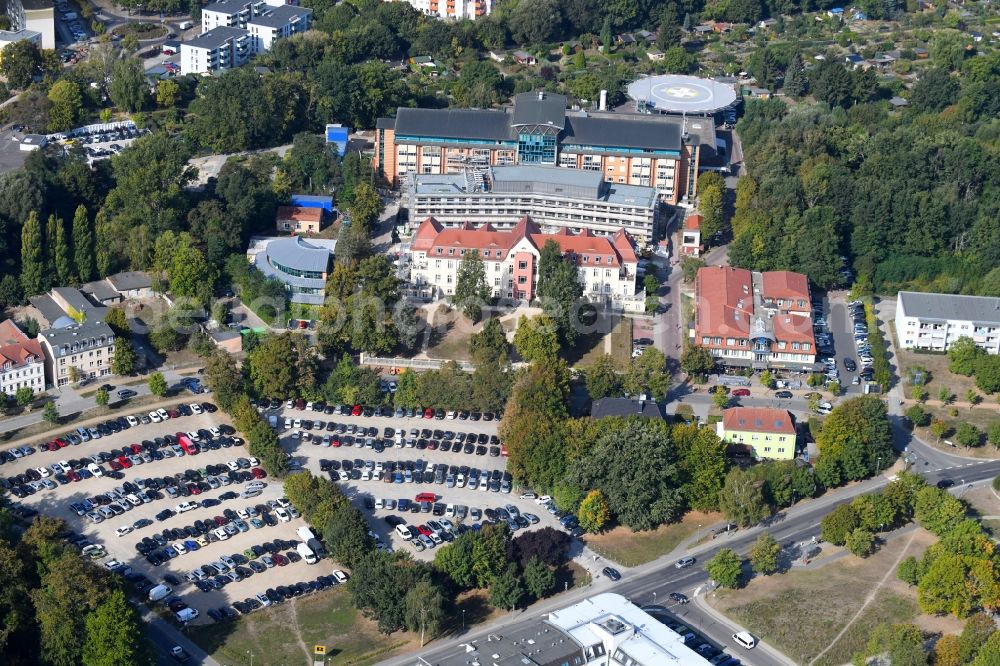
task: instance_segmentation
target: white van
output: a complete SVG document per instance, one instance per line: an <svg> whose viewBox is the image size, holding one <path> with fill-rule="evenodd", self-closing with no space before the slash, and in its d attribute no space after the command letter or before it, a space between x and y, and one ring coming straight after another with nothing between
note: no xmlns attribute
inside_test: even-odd
<svg viewBox="0 0 1000 666"><path fill-rule="evenodd" d="M194 25L192 21L183 21L178 24L178 28L181 30L187 30L193 27L193 25Z"/></svg>
<svg viewBox="0 0 1000 666"><path fill-rule="evenodd" d="M742 631L732 635L733 640L738 644L747 649L751 649L755 647L756 643L756 639L748 632Z"/></svg>
<svg viewBox="0 0 1000 666"><path fill-rule="evenodd" d="M199 615L199 611L195 609L191 608L185 608L175 614L178 621L183 622L187 622L196 619Z"/></svg>
<svg viewBox="0 0 1000 666"><path fill-rule="evenodd" d="M91 463L87 466L87 470L96 477L99 478L104 476L103 469L95 463Z"/></svg>
<svg viewBox="0 0 1000 666"><path fill-rule="evenodd" d="M396 526L395 530L398 536L405 540L409 540L412 539L412 535L410 531L409 526L402 524Z"/></svg>
<svg viewBox="0 0 1000 666"><path fill-rule="evenodd" d="M168 596L172 592L172 588L166 585L161 584L151 589L148 594L149 601L158 601Z"/></svg>
<svg viewBox="0 0 1000 666"><path fill-rule="evenodd" d="M295 549L307 564L314 564L318 561L316 555L308 545L304 543L298 543Z"/></svg>

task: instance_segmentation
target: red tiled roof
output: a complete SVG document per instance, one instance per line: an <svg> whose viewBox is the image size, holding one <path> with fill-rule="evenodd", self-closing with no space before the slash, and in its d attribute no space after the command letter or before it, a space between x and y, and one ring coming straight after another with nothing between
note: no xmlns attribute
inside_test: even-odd
<svg viewBox="0 0 1000 666"><path fill-rule="evenodd" d="M697 299L698 307L696 333L699 338L704 335L710 336L746 338L750 329L750 318L753 313L752 274L748 270L725 266L713 266L700 268L697 275Z"/></svg>
<svg viewBox="0 0 1000 666"><path fill-rule="evenodd" d="M322 222L322 217L323 209L319 208L315 208L294 206L279 206L277 210L276 219L279 221L290 220L300 222Z"/></svg>
<svg viewBox="0 0 1000 666"><path fill-rule="evenodd" d="M772 271L762 273L763 282L762 297L769 299L804 299L808 305L810 298L809 294L808 279L804 274L787 271Z"/></svg>
<svg viewBox="0 0 1000 666"><path fill-rule="evenodd" d="M687 230L691 230L700 231L700 225L702 221L702 216L698 215L692 215L685 219L684 224L684 228Z"/></svg>
<svg viewBox="0 0 1000 666"><path fill-rule="evenodd" d="M798 315L788 314L777 314L772 319L772 323L776 341L797 342L805 342L812 343L814 340L811 318Z"/></svg>
<svg viewBox="0 0 1000 666"><path fill-rule="evenodd" d="M735 407L724 410L723 426L726 431L751 431L765 433L773 433L795 435L795 429L792 416L787 410L770 408Z"/></svg>
<svg viewBox="0 0 1000 666"><path fill-rule="evenodd" d="M508 252L523 239L527 239L536 250L540 250L547 241L552 240L558 244L562 253L575 255L577 265L619 267L624 263L636 263L637 259L630 238L622 229L612 239L593 235L588 229L575 235L564 228L554 234L543 234L529 217L523 217L513 229L506 231L498 231L488 224L475 228L467 222L458 227L444 228L433 218L426 218L414 235L411 250L427 252L428 257L446 255L449 249L454 251L449 256L461 256L461 252L471 249L480 250L500 250L500 255L492 251L485 261L503 261ZM441 255L436 254L439 247L442 251Z"/></svg>
<svg viewBox="0 0 1000 666"><path fill-rule="evenodd" d="M36 340L29 339L11 320L0 321L0 367L9 362L16 366L23 364L33 357L39 360L44 358L41 344Z"/></svg>

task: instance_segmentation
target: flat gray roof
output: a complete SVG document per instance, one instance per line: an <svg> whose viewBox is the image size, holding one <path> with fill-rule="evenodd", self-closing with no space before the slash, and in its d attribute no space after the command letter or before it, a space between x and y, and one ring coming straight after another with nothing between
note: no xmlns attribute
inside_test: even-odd
<svg viewBox="0 0 1000 666"><path fill-rule="evenodd" d="M228 40L250 35L247 30L225 26L220 26L203 33L191 41L182 43L182 47L186 45L193 48L214 49L218 48L224 45Z"/></svg>
<svg viewBox="0 0 1000 666"><path fill-rule="evenodd" d="M681 147L681 129L678 124L658 121L653 117L620 114L596 116L595 115L568 115L566 131L561 143L650 150L664 150L679 151Z"/></svg>
<svg viewBox="0 0 1000 666"><path fill-rule="evenodd" d="M138 289L150 288L152 283L150 278L146 273L139 271L126 271L108 276L107 280L113 288L119 291L126 291Z"/></svg>
<svg viewBox="0 0 1000 666"><path fill-rule="evenodd" d="M111 300L120 298L120 294L114 289L104 279L84 284L80 288L84 293L88 293L92 295L99 301Z"/></svg>
<svg viewBox="0 0 1000 666"><path fill-rule="evenodd" d="M473 642L471 652L467 651L464 645L457 646L447 654L429 661L423 658L418 663L433 666L468 666L471 662L491 666L560 666L564 664L585 663L583 649L569 634L544 621L530 623L520 623L490 636L489 642L485 637Z"/></svg>
<svg viewBox="0 0 1000 666"><path fill-rule="evenodd" d="M328 272L332 254L330 250L313 244L303 238L297 237L283 238L270 242L266 247L265 252L269 258L286 267L302 271L319 272Z"/></svg>
<svg viewBox="0 0 1000 666"><path fill-rule="evenodd" d="M993 297L900 291L897 296L906 316L924 319L957 320L996 325L1000 325L1000 298Z"/></svg>
<svg viewBox="0 0 1000 666"><path fill-rule="evenodd" d="M311 8L298 7L290 5L282 5L273 8L265 14L249 19L248 24L262 25L267 27L278 28L287 24L294 18L301 18L309 16L313 13Z"/></svg>
<svg viewBox="0 0 1000 666"><path fill-rule="evenodd" d="M220 0L205 6L201 11L210 11L220 13L234 14L255 3L250 0Z"/></svg>
<svg viewBox="0 0 1000 666"><path fill-rule="evenodd" d="M395 135L438 137L460 140L465 139L478 140L507 141L512 140L509 115L501 111L474 109L418 109L402 107L398 109L395 124Z"/></svg>

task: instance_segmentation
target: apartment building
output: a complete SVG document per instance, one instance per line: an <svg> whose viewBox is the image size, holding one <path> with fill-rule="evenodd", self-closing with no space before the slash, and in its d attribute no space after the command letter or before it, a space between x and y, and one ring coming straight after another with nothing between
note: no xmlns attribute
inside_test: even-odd
<svg viewBox="0 0 1000 666"><path fill-rule="evenodd" d="M31 388L36 394L45 390L45 359L42 347L38 340L32 340L11 320L0 321L0 393L13 397L20 388Z"/></svg>
<svg viewBox="0 0 1000 666"><path fill-rule="evenodd" d="M790 460L794 458L796 449L796 433L794 419L788 410L768 408L733 407L723 411L723 420L716 424L717 434L721 441L747 448L749 453L756 459Z"/></svg>
<svg viewBox="0 0 1000 666"><path fill-rule="evenodd" d="M468 163L496 166L521 165L550 166L598 173L609 183L654 188L662 201L673 204L696 194L696 179L702 146L715 146L714 128L711 123L699 123L697 134L678 116L567 110L567 97L545 92L530 92L517 95L512 106L502 110L398 108L396 117L378 119L376 126L374 167L392 184L401 184L407 174L460 174Z"/></svg>
<svg viewBox="0 0 1000 666"><path fill-rule="evenodd" d="M39 333L38 338L45 355L45 369L47 380L54 387L61 387L71 382L71 368L75 368L80 378L98 378L111 374L111 366L114 355L115 336L111 328L102 321L84 321L83 323L45 330Z"/></svg>
<svg viewBox="0 0 1000 666"><path fill-rule="evenodd" d="M448 228L431 218L424 220L415 234L410 247L411 285L418 295L429 298L447 297L454 294L459 266L466 251L479 253L485 265L487 283L495 297L530 302L536 295L540 251L547 241L557 242L563 254L577 265L584 288L584 297L594 304L607 308L629 311L642 311L644 304L642 298L636 296L636 276L638 261L632 239L621 229L613 237L597 236L586 230L574 235L565 228L554 234L543 234L535 222L525 216L513 229L501 231L486 223L478 228L470 224Z"/></svg>
<svg viewBox="0 0 1000 666"><path fill-rule="evenodd" d="M15 31L0 30L0 53L7 46L20 41L28 41L36 46L36 48L41 48L42 38L41 33L31 30L24 30Z"/></svg>
<svg viewBox="0 0 1000 666"><path fill-rule="evenodd" d="M276 40L290 37L295 34L306 32L310 28L313 12L312 8L306 8L289 5L283 5L276 7L269 7L262 13L248 20L245 27L250 32L250 48L252 53L259 54L270 50Z"/></svg>
<svg viewBox="0 0 1000 666"><path fill-rule="evenodd" d="M264 12L268 6L263 0L221 0L218 2L212 3L202 8L202 34L215 28L225 27L246 29L248 21Z"/></svg>
<svg viewBox="0 0 1000 666"><path fill-rule="evenodd" d="M693 342L709 350L720 364L757 369L784 368L799 370L815 370L816 351L811 314L811 302L807 276L787 271L757 272L726 266L713 266L699 269L696 280L696 306Z"/></svg>
<svg viewBox="0 0 1000 666"><path fill-rule="evenodd" d="M6 0L6 12L11 21L11 28L14 33L25 31L40 33L39 42L42 49L56 49L55 14L54 6L51 0ZM22 38L31 38L34 43L36 40L25 32Z"/></svg>
<svg viewBox="0 0 1000 666"><path fill-rule="evenodd" d="M430 16L457 20L462 19L474 20L491 12L492 8L492 0L405 0L413 7L424 14Z"/></svg>
<svg viewBox="0 0 1000 666"><path fill-rule="evenodd" d="M598 172L561 169L553 166L497 166L469 164L459 174L409 174L407 180L407 200L411 219L433 218L445 226L455 226L467 222L477 226L488 223L499 230L511 229L524 217L529 217L546 233L555 233L564 228L577 235L586 230L598 235L613 236L622 229L642 244L651 244L658 231L661 205L654 188L606 182Z"/></svg>
<svg viewBox="0 0 1000 666"><path fill-rule="evenodd" d="M250 32L241 28L220 26L203 33L189 42L181 42L181 74L209 74L241 66L247 61L250 55Z"/></svg>
<svg viewBox="0 0 1000 666"><path fill-rule="evenodd" d="M1000 353L1000 298L903 291L898 293L895 320L896 336L903 349L924 349L942 352L948 350L959 337L969 337L979 346L991 354Z"/></svg>

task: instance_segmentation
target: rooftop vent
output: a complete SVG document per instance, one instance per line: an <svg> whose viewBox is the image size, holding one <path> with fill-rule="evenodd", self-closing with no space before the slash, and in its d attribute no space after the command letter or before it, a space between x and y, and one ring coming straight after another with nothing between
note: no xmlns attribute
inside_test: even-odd
<svg viewBox="0 0 1000 666"><path fill-rule="evenodd" d="M609 618L600 624L611 634L616 635L622 633L627 629L627 625L615 618Z"/></svg>

